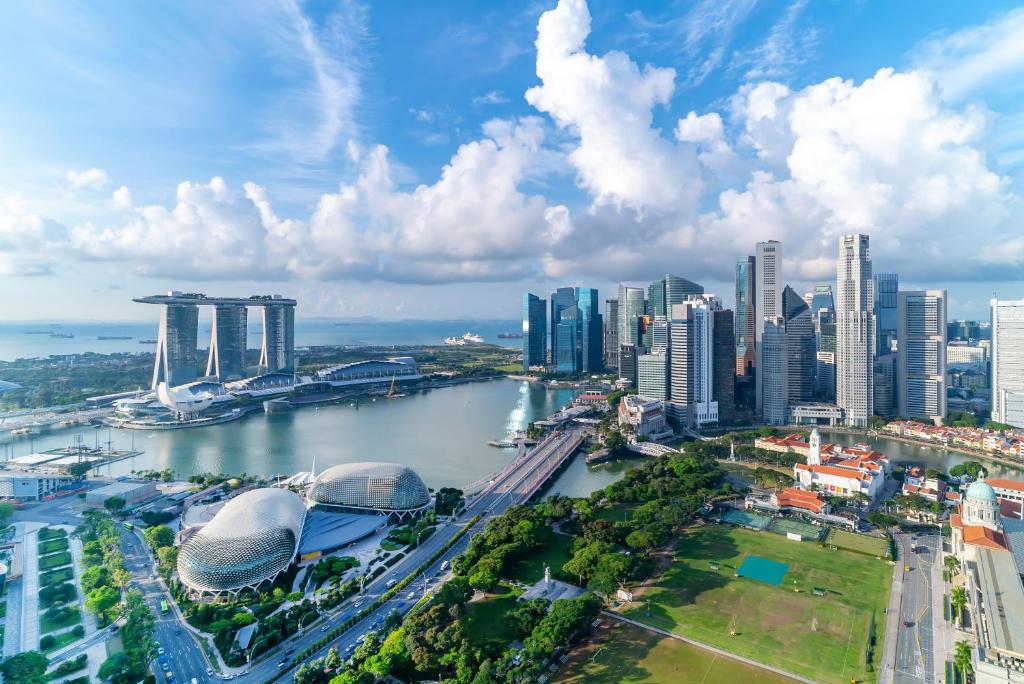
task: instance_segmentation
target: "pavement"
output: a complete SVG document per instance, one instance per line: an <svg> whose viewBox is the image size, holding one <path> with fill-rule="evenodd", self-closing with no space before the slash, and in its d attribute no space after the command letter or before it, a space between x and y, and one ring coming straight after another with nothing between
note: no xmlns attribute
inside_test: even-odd
<svg viewBox="0 0 1024 684"><path fill-rule="evenodd" d="M7 582L7 610L5 622L3 657L9 657L22 652L21 641L22 630L24 583L22 579ZM17 524L14 540L21 541L24 533L24 524Z"/></svg>
<svg viewBox="0 0 1024 684"><path fill-rule="evenodd" d="M21 582L23 591L22 598L21 644L22 651L39 650L39 616L38 539L38 527L25 532L23 540L24 557L23 574Z"/></svg>
<svg viewBox="0 0 1024 684"><path fill-rule="evenodd" d="M944 658L935 658L935 633L934 622L945 622L941 607L944 587L941 583L941 568L937 573L940 583L935 583L936 565L941 565L940 552L941 538L938 532L926 534L897 534L897 542L905 567L897 633L895 667L892 681L896 684L937 684L945 679L936 677L937 672L941 672Z"/></svg>

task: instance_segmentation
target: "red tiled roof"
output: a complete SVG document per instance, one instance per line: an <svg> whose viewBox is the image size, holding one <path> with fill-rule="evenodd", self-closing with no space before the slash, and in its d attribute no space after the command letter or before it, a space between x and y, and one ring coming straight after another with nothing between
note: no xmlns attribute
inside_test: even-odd
<svg viewBox="0 0 1024 684"><path fill-rule="evenodd" d="M986 478L985 482L994 488L998 488L1016 491L1020 492L1024 492L1024 482L1013 480L998 478Z"/></svg>
<svg viewBox="0 0 1024 684"><path fill-rule="evenodd" d="M799 463L794 467L801 470L807 470L816 473L851 479L855 479L860 480L864 479L864 474L856 470L851 468L828 465L811 465Z"/></svg>
<svg viewBox="0 0 1024 684"><path fill-rule="evenodd" d="M996 531L983 526L964 525L963 530L963 538L965 543L992 549L1007 551L1009 550L1005 536L1002 532Z"/></svg>
<svg viewBox="0 0 1024 684"><path fill-rule="evenodd" d="M1018 501L1013 501L1001 498L997 498L1000 508L1000 515L1007 518L1019 519L1018 520L1022 518L1022 504Z"/></svg>
<svg viewBox="0 0 1024 684"><path fill-rule="evenodd" d="M780 506L799 508L812 511L819 514L827 503L817 494L819 493L802 490L796 487L791 487L780 490L776 493L776 497Z"/></svg>

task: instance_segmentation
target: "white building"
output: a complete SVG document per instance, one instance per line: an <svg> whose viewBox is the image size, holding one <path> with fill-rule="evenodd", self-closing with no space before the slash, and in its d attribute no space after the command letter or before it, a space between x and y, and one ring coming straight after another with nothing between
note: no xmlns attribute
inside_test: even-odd
<svg viewBox="0 0 1024 684"><path fill-rule="evenodd" d="M992 392L991 417L993 421L1009 424L1018 427L1024 427L1024 299L1011 301L991 299L992 344L991 383Z"/></svg>
<svg viewBox="0 0 1024 684"><path fill-rule="evenodd" d="M697 428L719 422L718 402L713 395L713 362L714 312L722 309L720 300L713 295L701 295L681 304L673 304L670 327L670 368L669 409L681 422L690 427Z"/></svg>
<svg viewBox="0 0 1024 684"><path fill-rule="evenodd" d="M884 454L865 448L832 448L828 454L823 452L820 433L815 427L810 436L807 462L794 464L793 474L796 485L802 489L815 490L831 496L854 497L860 493L873 501L883 489L889 466L889 459Z"/></svg>
<svg viewBox="0 0 1024 684"><path fill-rule="evenodd" d="M865 235L846 235L841 237L837 273L836 403L844 412L846 423L851 426L866 427L872 414L874 401L874 367L875 333L872 267L869 251L869 237Z"/></svg>
<svg viewBox="0 0 1024 684"><path fill-rule="evenodd" d="M638 393L643 396L664 401L669 398L668 390L669 358L665 352L645 354L639 356L637 360L637 385Z"/></svg>
<svg viewBox="0 0 1024 684"><path fill-rule="evenodd" d="M759 415L762 411L763 393L762 394L763 383L761 365L760 349L765 319L773 320L782 315L782 295L784 283L781 267L782 263L782 243L773 239L768 241L756 243L755 256L755 317L754 328L755 340L756 409Z"/></svg>
<svg viewBox="0 0 1024 684"><path fill-rule="evenodd" d="M963 341L953 341L947 343L946 352L947 365L967 365L977 367L983 367L988 360L988 345L977 344L973 344Z"/></svg>
<svg viewBox="0 0 1024 684"><path fill-rule="evenodd" d="M946 417L946 290L928 290L924 291L899 291L897 302L897 376L896 380L897 406L897 415L910 418L922 418L939 424Z"/></svg>
<svg viewBox="0 0 1024 684"><path fill-rule="evenodd" d="M636 395L625 395L620 401L618 409L619 425L632 425L636 437L647 437L665 434L668 430L663 401Z"/></svg>
<svg viewBox="0 0 1024 684"><path fill-rule="evenodd" d="M20 501L39 501L51 495L59 489L73 483L74 477L49 473L37 473L28 471L0 469L0 499L12 499Z"/></svg>

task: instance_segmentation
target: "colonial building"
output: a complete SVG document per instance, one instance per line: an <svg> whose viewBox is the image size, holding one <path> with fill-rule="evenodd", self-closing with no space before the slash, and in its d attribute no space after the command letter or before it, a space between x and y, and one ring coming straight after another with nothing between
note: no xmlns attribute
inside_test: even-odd
<svg viewBox="0 0 1024 684"><path fill-rule="evenodd" d="M815 427L810 436L807 462L794 464L794 481L800 489L819 491L831 496L855 497L858 493L874 500L882 490L889 471L889 460L887 456L864 446L837 448L833 447L828 454L822 449L820 432Z"/></svg>

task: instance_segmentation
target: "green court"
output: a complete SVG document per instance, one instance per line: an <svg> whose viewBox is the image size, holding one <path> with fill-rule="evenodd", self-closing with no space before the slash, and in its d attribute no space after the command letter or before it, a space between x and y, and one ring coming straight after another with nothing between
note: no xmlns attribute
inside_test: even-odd
<svg viewBox="0 0 1024 684"><path fill-rule="evenodd" d="M768 531L775 532L782 535L789 533L798 534L805 540L820 540L828 529L821 527L792 518L779 517L774 519L768 527Z"/></svg>
<svg viewBox="0 0 1024 684"><path fill-rule="evenodd" d="M771 585L776 586L780 585L789 568L787 564L774 561L757 556L751 555L746 558L737 570L738 576L745 577Z"/></svg>
<svg viewBox="0 0 1024 684"><path fill-rule="evenodd" d="M745 527L756 530L762 530L768 527L772 520L770 517L746 511L729 508L721 515L720 520L726 523Z"/></svg>

